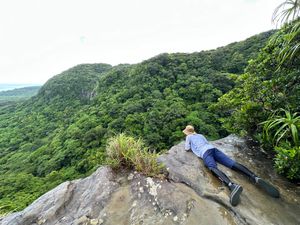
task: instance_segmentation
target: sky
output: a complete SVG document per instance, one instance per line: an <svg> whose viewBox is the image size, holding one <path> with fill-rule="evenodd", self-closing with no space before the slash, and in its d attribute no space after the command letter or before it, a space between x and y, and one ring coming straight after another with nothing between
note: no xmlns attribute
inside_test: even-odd
<svg viewBox="0 0 300 225"><path fill-rule="evenodd" d="M233 42L243 40L253 35L272 29L277 28L271 21L273 10L284 0L161 0L25 0L12 0L6 1L0 0L0 83L12 83L43 84L50 78L76 65L84 63L107 63L113 65L125 63L135 64L161 53L167 53L184 52L188 53L217 48Z"/></svg>

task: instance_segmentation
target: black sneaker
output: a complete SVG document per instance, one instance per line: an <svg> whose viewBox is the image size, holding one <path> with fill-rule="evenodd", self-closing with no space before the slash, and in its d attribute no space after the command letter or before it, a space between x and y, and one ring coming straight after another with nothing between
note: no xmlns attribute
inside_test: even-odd
<svg viewBox="0 0 300 225"><path fill-rule="evenodd" d="M236 206L239 202L241 192L242 194L243 189L240 185L236 184L232 184L230 187L231 192L230 197L230 202L232 206Z"/></svg>
<svg viewBox="0 0 300 225"><path fill-rule="evenodd" d="M265 181L261 178L260 177L256 177L255 180L259 187L260 187L266 191L269 195L275 198L279 198L280 196L279 190L272 185Z"/></svg>

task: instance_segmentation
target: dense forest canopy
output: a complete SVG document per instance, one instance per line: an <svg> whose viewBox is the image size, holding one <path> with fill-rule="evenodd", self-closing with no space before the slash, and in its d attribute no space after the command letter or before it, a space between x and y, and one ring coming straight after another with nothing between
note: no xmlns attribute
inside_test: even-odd
<svg viewBox="0 0 300 225"><path fill-rule="evenodd" d="M189 54L180 53L172 54L162 54L138 64L132 65L120 65L113 67L106 64L97 64L79 65L64 72L52 78L41 88L36 96L22 103L10 104L0 107L0 212L4 213L10 211L22 209L43 193L66 180L85 176L93 171L106 160L105 146L107 138L116 133L124 132L137 137L142 137L151 150L160 151L167 149L183 138L182 129L187 123L191 123L202 133L213 139L225 136L229 133L221 125L219 120L220 114L210 106L217 102L218 98L232 89L235 85L235 78L243 73L248 61L258 55L259 50L264 46L274 31L270 31L252 37L244 41L235 43L213 50Z"/></svg>

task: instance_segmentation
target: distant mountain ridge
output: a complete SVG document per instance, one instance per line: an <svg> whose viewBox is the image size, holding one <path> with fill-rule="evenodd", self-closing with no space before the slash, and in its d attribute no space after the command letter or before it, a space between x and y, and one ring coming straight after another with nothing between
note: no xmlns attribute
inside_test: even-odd
<svg viewBox="0 0 300 225"><path fill-rule="evenodd" d="M0 83L0 92L5 91L16 89L28 87L30 87L43 86L40 84L24 84L8 83Z"/></svg>
<svg viewBox="0 0 300 225"><path fill-rule="evenodd" d="M37 93L38 91L41 87L42 86L27 86L29 87L16 88L9 90L0 91L0 96L17 96L21 95L20 96L28 93L28 91L30 95L32 93L30 92Z"/></svg>
<svg viewBox="0 0 300 225"><path fill-rule="evenodd" d="M0 103L12 101L16 101L29 99L31 97L37 94L41 86L28 86L30 87L15 88L11 90L0 91ZM7 85L6 87L8 87ZM11 85L10 87L12 87Z"/></svg>

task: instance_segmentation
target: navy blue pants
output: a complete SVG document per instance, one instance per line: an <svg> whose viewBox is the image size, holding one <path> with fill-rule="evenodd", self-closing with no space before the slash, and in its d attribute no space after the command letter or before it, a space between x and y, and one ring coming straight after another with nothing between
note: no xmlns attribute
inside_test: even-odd
<svg viewBox="0 0 300 225"><path fill-rule="evenodd" d="M223 165L229 168L233 168L232 167L236 162L230 158L225 154L216 148L213 148L206 151L203 156L203 160L205 165L206 166L210 169L211 168L217 168L217 163L215 162L218 162Z"/></svg>

